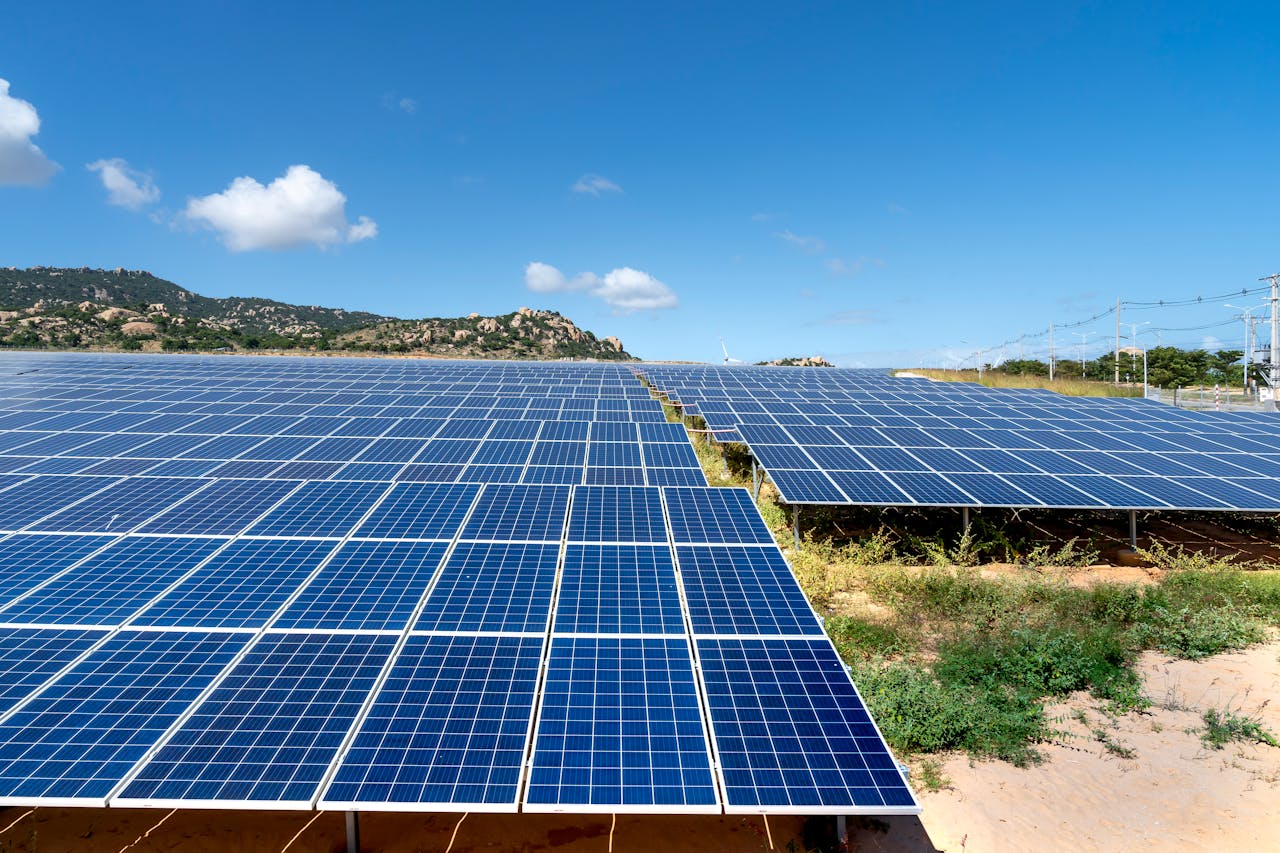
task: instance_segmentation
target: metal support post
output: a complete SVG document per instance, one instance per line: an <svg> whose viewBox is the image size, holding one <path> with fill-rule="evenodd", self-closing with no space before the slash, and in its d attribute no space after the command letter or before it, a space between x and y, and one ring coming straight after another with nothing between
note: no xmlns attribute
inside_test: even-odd
<svg viewBox="0 0 1280 853"><path fill-rule="evenodd" d="M347 853L359 853L360 849L359 824L358 813L354 811L348 811L346 814L346 823Z"/></svg>
<svg viewBox="0 0 1280 853"><path fill-rule="evenodd" d="M1131 548L1136 551L1137 549L1137 521L1136 510L1131 509L1129 512L1130 540Z"/></svg>
<svg viewBox="0 0 1280 853"><path fill-rule="evenodd" d="M757 480L758 470L757 461L753 455L752 460L752 492L753 502L758 503L760 487Z"/></svg>
<svg viewBox="0 0 1280 853"><path fill-rule="evenodd" d="M847 820L846 815L837 815L836 820L836 836L837 848L841 850L850 850L850 841L848 833Z"/></svg>
<svg viewBox="0 0 1280 853"><path fill-rule="evenodd" d="M970 511L968 507L962 507L962 521L963 535L967 536L970 531Z"/></svg>
<svg viewBox="0 0 1280 853"><path fill-rule="evenodd" d="M799 504L793 504L793 535L795 548L798 550L800 546L800 508Z"/></svg>

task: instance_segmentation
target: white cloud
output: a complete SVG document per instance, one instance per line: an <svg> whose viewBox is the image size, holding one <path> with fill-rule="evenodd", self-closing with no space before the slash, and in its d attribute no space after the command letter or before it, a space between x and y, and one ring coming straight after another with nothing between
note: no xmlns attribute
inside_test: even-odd
<svg viewBox="0 0 1280 853"><path fill-rule="evenodd" d="M37 111L31 103L9 95L10 82L0 77L0 185L43 185L61 168L50 160L30 139L39 133L40 121Z"/></svg>
<svg viewBox="0 0 1280 853"><path fill-rule="evenodd" d="M844 276L853 276L862 271L868 264L883 267L885 262L881 259L861 256L851 262L841 258L830 258L825 263L828 271L835 275Z"/></svg>
<svg viewBox="0 0 1280 853"><path fill-rule="evenodd" d="M418 103L415 99L407 97L403 97L399 99L398 104L399 109L407 114L412 115L416 113L418 109Z"/></svg>
<svg viewBox="0 0 1280 853"><path fill-rule="evenodd" d="M583 175L571 186L571 190L576 193L590 194L597 197L603 193L612 192L621 193L622 189L618 184L598 174L590 173Z"/></svg>
<svg viewBox="0 0 1280 853"><path fill-rule="evenodd" d="M136 211L159 200L160 193L151 176L133 169L121 158L99 159L87 165L87 169L98 173L104 187L108 192L108 203Z"/></svg>
<svg viewBox="0 0 1280 853"><path fill-rule="evenodd" d="M825 241L815 236L803 236L795 234L789 228L781 232L776 232L774 236L791 244L808 254L815 254L823 251L826 247Z"/></svg>
<svg viewBox="0 0 1280 853"><path fill-rule="evenodd" d="M911 211L904 206L896 203L890 203L887 208L888 212L895 215L907 216L911 216Z"/></svg>
<svg viewBox="0 0 1280 853"><path fill-rule="evenodd" d="M584 292L603 301L619 313L675 308L678 304L678 297L667 285L648 273L628 267L616 268L602 277L590 272L582 272L569 279L556 267L540 262L531 262L525 268L525 283L530 290L541 293Z"/></svg>
<svg viewBox="0 0 1280 853"><path fill-rule="evenodd" d="M306 165L291 165L285 174L265 186L249 176L236 178L225 191L189 200L185 212L186 218L217 233L224 244L233 252L262 249L283 250L310 245L325 247L371 239L377 235L377 223L363 215L353 224L347 221L345 211L346 198L333 183Z"/></svg>

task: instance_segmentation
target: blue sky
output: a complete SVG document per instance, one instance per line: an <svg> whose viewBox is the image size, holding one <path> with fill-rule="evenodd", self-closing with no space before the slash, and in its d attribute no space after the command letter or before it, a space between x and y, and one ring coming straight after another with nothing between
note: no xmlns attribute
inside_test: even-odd
<svg viewBox="0 0 1280 853"><path fill-rule="evenodd" d="M719 361L721 335L738 360L818 353L844 365L944 364L970 350L1088 316L1115 302L1226 294L1279 269L1280 15L1272 4L998 3L739 3L729 3L265 4L247 3L22 4L4 12L0 45L0 264L145 268L208 296L255 295L412 317L507 312L524 305L558 310L643 357ZM1194 309L1127 312L1125 318L1174 329L1222 322L1228 325L1163 335L1164 343L1232 343L1242 332L1220 300ZM1105 348L1113 320L1101 320L1089 350Z"/></svg>

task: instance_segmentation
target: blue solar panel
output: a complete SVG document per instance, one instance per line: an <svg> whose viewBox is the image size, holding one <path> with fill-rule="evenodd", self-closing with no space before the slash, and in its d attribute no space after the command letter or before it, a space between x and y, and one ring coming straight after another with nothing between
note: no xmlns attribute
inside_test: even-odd
<svg viewBox="0 0 1280 853"><path fill-rule="evenodd" d="M569 520L568 541L576 542L667 542L667 537L659 492L656 488L628 487L582 486L575 489Z"/></svg>
<svg viewBox="0 0 1280 853"><path fill-rule="evenodd" d="M62 511L46 517L30 529L53 530L68 533L124 533L207 484L200 480L139 476L119 483Z"/></svg>
<svg viewBox="0 0 1280 853"><path fill-rule="evenodd" d="M237 539L130 623L130 624L198 628L232 628L261 627L299 587L333 549L332 541L257 539Z"/></svg>
<svg viewBox="0 0 1280 853"><path fill-rule="evenodd" d="M150 533L232 535L239 533L297 487L299 483L283 481L240 480L231 479L218 481L141 526L139 532Z"/></svg>
<svg viewBox="0 0 1280 853"><path fill-rule="evenodd" d="M0 725L0 797L29 803L52 802L104 805L107 795L247 643L250 635L229 633L167 632L124 632L114 636Z"/></svg>
<svg viewBox="0 0 1280 853"><path fill-rule="evenodd" d="M386 486L380 483L346 482L312 482L305 484L247 530L247 534L262 536L295 536L340 537L347 535L387 490Z"/></svg>
<svg viewBox="0 0 1280 853"><path fill-rule="evenodd" d="M316 577L281 614L273 627L321 630L363 629L400 630L404 628L439 566L447 548L443 543L364 541L352 540L342 545Z"/></svg>
<svg viewBox="0 0 1280 853"><path fill-rule="evenodd" d="M609 811L652 811L675 807L682 811L719 811L688 643L684 639L555 637L552 641L524 807L526 811L572 811L576 808Z"/></svg>
<svg viewBox="0 0 1280 853"><path fill-rule="evenodd" d="M664 492L675 543L715 544L740 543L774 544L773 538L745 489L708 487L704 488L667 488Z"/></svg>
<svg viewBox="0 0 1280 853"><path fill-rule="evenodd" d="M926 472L894 472L884 475L918 504L946 506L976 505L981 503L960 489L949 479L939 474Z"/></svg>
<svg viewBox="0 0 1280 853"><path fill-rule="evenodd" d="M228 541L224 539L205 538L195 539L129 536L115 543L0 610L0 623L83 625L120 625Z"/></svg>
<svg viewBox="0 0 1280 853"><path fill-rule="evenodd" d="M107 635L107 630L78 630L11 628L0 630L0 714L6 713L25 697Z"/></svg>
<svg viewBox="0 0 1280 853"><path fill-rule="evenodd" d="M897 809L914 812L919 808L841 663L827 640L782 640L699 639L697 645L728 812L807 811L835 807L879 813Z"/></svg>
<svg viewBox="0 0 1280 853"><path fill-rule="evenodd" d="M694 635L823 635L822 627L781 554L774 547L730 546L677 546L676 551Z"/></svg>
<svg viewBox="0 0 1280 853"><path fill-rule="evenodd" d="M541 440L536 442L528 461L529 465L540 466L563 466L580 467L585 465L586 459L587 446L586 442L552 441Z"/></svg>
<svg viewBox="0 0 1280 853"><path fill-rule="evenodd" d="M396 643L395 636L352 634L267 634L256 643L114 801L117 805L181 803L266 804L310 808L324 776Z"/></svg>
<svg viewBox="0 0 1280 853"><path fill-rule="evenodd" d="M112 536L16 534L0 540L0 576L3 580L3 591L0 595L0 606L22 595L51 577L65 570L91 553L115 540Z"/></svg>
<svg viewBox="0 0 1280 853"><path fill-rule="evenodd" d="M581 483L584 475L584 469L579 467L563 466L535 466L531 465L526 467L520 481L525 484L538 484L551 485L555 484L572 485Z"/></svg>
<svg viewBox="0 0 1280 853"><path fill-rule="evenodd" d="M543 638L410 636L318 805L320 809L349 808L368 810L381 805L446 810L465 808L471 811L515 811L532 716Z"/></svg>
<svg viewBox="0 0 1280 853"><path fill-rule="evenodd" d="M0 491L0 529L18 530L93 493L106 488L116 481L107 478L86 476L63 476L46 475L36 477Z"/></svg>
<svg viewBox="0 0 1280 853"><path fill-rule="evenodd" d="M470 518L462 530L461 538L467 540L527 541L561 541L570 490L566 486L544 485L488 485L482 493Z"/></svg>
<svg viewBox="0 0 1280 853"><path fill-rule="evenodd" d="M467 631L544 632L547 626L559 555L559 546L554 544L516 543L476 543L462 542L451 554L414 627L418 630L447 631Z"/></svg>
<svg viewBox="0 0 1280 853"><path fill-rule="evenodd" d="M832 476L816 469L804 471L769 468L769 475L784 501L791 503L844 503L846 499L843 492L833 483Z"/></svg>
<svg viewBox="0 0 1280 853"><path fill-rule="evenodd" d="M557 634L580 633L636 633L685 634L674 567L669 549L665 544L660 546L607 545L568 545L566 552L553 628Z"/></svg>
<svg viewBox="0 0 1280 853"><path fill-rule="evenodd" d="M374 538L435 539L453 539L480 489L476 484L444 484L400 483L393 486L387 497L354 532L356 536Z"/></svg>

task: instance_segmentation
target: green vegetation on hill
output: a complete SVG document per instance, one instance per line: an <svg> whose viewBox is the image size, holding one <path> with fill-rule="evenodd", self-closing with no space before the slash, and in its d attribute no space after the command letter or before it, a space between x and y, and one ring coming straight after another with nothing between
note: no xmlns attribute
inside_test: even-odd
<svg viewBox="0 0 1280 853"><path fill-rule="evenodd" d="M143 270L35 267L30 269L0 268L0 347L72 349L81 348L133 351L303 350L393 354L426 354L462 358L554 359L561 358L632 359L616 338L598 338L555 312L524 309L501 316L406 320L333 308L294 305L255 297L207 298Z"/></svg>

